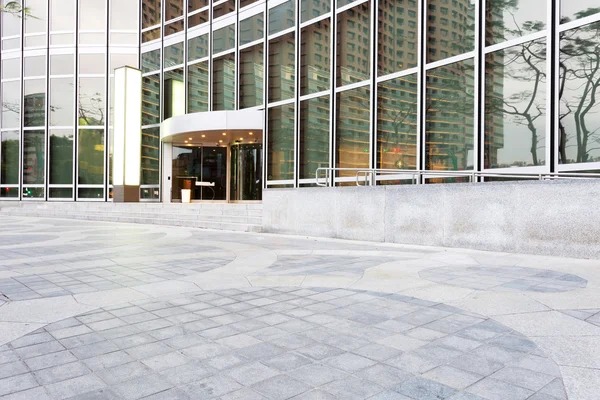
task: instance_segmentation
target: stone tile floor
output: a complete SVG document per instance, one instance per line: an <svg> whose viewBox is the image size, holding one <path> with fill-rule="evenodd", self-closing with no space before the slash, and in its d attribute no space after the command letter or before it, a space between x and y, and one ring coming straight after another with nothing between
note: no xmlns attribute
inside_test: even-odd
<svg viewBox="0 0 600 400"><path fill-rule="evenodd" d="M428 280L449 285L482 290L507 291L563 292L587 287L587 281L579 276L545 269L509 266L481 265L460 267L454 266L427 269L420 272L420 276Z"/></svg>
<svg viewBox="0 0 600 400"><path fill-rule="evenodd" d="M19 217L0 217L0 399L9 399L401 399L503 400L508 399L598 399L600 388L600 263L596 260L581 260L462 250L209 231L183 228Z"/></svg>

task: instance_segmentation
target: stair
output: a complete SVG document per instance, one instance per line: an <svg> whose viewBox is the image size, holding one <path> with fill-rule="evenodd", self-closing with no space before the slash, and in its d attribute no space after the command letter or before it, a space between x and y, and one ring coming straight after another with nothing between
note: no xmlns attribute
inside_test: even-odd
<svg viewBox="0 0 600 400"><path fill-rule="evenodd" d="M53 202L18 202L0 201L0 215L13 216L24 216L58 218L100 221L180 226L209 229L250 232L260 232L262 228L262 204L193 203L189 204L137 203Z"/></svg>

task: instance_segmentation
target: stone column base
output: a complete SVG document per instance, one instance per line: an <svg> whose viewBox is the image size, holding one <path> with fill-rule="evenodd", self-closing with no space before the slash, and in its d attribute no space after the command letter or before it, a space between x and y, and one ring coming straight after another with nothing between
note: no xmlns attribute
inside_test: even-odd
<svg viewBox="0 0 600 400"><path fill-rule="evenodd" d="M113 186L113 202L117 203L130 202L139 202L140 198L140 186Z"/></svg>

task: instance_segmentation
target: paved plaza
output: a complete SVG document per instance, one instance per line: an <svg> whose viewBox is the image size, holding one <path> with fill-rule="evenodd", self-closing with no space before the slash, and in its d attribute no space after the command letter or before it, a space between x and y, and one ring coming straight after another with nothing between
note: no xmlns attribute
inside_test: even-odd
<svg viewBox="0 0 600 400"><path fill-rule="evenodd" d="M0 216L0 399L129 399L314 400L319 399L430 400L519 400L599 399L600 389L600 261L439 248L343 241L262 234L247 234L172 227L41 218Z"/></svg>

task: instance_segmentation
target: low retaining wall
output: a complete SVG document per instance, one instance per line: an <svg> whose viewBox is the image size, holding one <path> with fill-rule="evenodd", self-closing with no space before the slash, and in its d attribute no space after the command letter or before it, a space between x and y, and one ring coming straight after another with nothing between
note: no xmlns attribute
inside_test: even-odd
<svg viewBox="0 0 600 400"><path fill-rule="evenodd" d="M356 187L285 189L263 190L263 232L268 232L384 242L466 248L485 250L589 258L600 258L600 181L590 180L557 181L526 181L493 183Z"/></svg>

